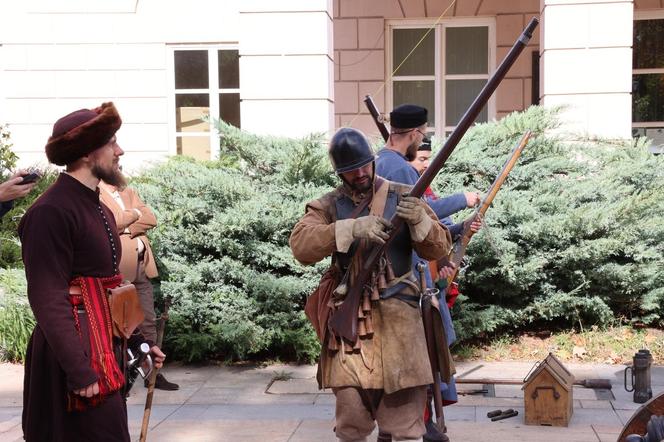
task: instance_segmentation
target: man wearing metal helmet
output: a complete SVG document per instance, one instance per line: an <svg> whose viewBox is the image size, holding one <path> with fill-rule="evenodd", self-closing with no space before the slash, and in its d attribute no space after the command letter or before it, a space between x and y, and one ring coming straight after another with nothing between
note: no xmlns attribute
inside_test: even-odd
<svg viewBox="0 0 664 442"><path fill-rule="evenodd" d="M388 220L395 214L404 219L405 225L396 233L385 254L373 270L370 285L364 292L358 317L358 337L356 342L349 342L334 335L325 324L319 327L322 346L318 377L321 388L332 388L336 398L336 436L341 441L361 441L371 434L377 421L380 428L390 432L395 440L420 440L425 431L422 412L426 398L426 386L432 382L422 323L418 307L419 293L412 270L412 250L427 259L438 259L448 252L451 242L448 231L438 223L435 214L422 200L403 196L410 187L387 181L376 175L373 153L364 135L355 129L342 128L332 137L329 150L330 159L343 184L331 192L307 204L305 214L295 226L290 238L290 245L295 258L303 264L310 265L332 256L331 271L338 276L333 285L336 289L329 299L322 298L320 309L332 304L332 310L340 305L356 277L372 243L384 243L392 226Z"/></svg>

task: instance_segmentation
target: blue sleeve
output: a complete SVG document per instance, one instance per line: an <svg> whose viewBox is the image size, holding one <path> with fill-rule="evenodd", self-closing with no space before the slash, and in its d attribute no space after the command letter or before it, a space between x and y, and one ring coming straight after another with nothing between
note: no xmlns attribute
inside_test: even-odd
<svg viewBox="0 0 664 442"><path fill-rule="evenodd" d="M450 226L447 226L450 232L453 241L455 241L462 232L463 228L463 222L455 224L454 224Z"/></svg>
<svg viewBox="0 0 664 442"><path fill-rule="evenodd" d="M413 185L417 182L419 176L416 170L404 160L389 152L383 151L378 153L376 161L376 173L380 176L390 181L402 184Z"/></svg>
<svg viewBox="0 0 664 442"><path fill-rule="evenodd" d="M447 197L436 199L426 198L427 202L439 219L442 219L450 216L457 212L466 208L467 204L465 196L463 193L458 193Z"/></svg>
<svg viewBox="0 0 664 442"><path fill-rule="evenodd" d="M395 171L393 178L388 178L389 180L400 183L410 185L414 185L419 178L419 176L415 169L409 166L410 167L404 167L399 169Z"/></svg>
<svg viewBox="0 0 664 442"><path fill-rule="evenodd" d="M0 218L1 218L8 212L13 208L13 200L12 200L4 202L0 202Z"/></svg>

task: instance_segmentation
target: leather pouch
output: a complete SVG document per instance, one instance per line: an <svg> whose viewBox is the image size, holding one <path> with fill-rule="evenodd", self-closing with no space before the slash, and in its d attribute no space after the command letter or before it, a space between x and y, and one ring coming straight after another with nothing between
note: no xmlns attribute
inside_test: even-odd
<svg viewBox="0 0 664 442"><path fill-rule="evenodd" d="M107 289L108 299L113 325L113 335L119 337L129 339L133 332L144 319L144 313L140 304L137 291L134 285L129 283L112 289Z"/></svg>
<svg viewBox="0 0 664 442"><path fill-rule="evenodd" d="M318 286L312 294L307 297L306 304L304 310L307 317L310 321L317 335L320 342L324 342L325 335L327 328L327 323L331 312L329 302L335 289L339 286L340 277L340 273L336 265L332 265L323 275Z"/></svg>

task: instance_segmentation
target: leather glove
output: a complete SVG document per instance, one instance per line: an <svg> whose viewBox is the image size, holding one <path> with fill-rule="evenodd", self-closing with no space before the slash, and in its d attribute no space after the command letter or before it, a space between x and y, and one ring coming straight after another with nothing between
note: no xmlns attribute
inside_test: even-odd
<svg viewBox="0 0 664 442"><path fill-rule="evenodd" d="M396 212L397 216L401 217L407 224L411 235L411 239L416 242L421 242L427 236L433 225L433 222L427 213L426 208L426 202L420 198L404 196L397 206Z"/></svg>
<svg viewBox="0 0 664 442"><path fill-rule="evenodd" d="M403 197L399 203L395 213L410 225L416 225L423 221L424 218L428 218L425 208L425 203L422 199L414 197Z"/></svg>
<svg viewBox="0 0 664 442"><path fill-rule="evenodd" d="M352 233L353 238L358 239L366 239L379 244L384 244L389 237L389 234L385 231L393 227L389 221L381 217L372 215L368 215L357 218L353 224Z"/></svg>

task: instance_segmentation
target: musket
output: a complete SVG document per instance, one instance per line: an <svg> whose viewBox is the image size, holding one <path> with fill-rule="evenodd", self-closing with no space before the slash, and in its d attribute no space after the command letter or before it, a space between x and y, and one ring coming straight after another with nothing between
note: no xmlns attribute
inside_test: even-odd
<svg viewBox="0 0 664 442"><path fill-rule="evenodd" d="M461 262L465 254L468 244L475 233L470 229L472 221L481 220L493 201L505 180L516 163L523 150L532 136L532 132L526 131L504 164L500 173L495 179L487 193L470 219L465 224L462 233L455 243L447 259L450 262L454 264L454 270L452 274L446 278L448 287L455 279L459 270Z"/></svg>
<svg viewBox="0 0 664 442"><path fill-rule="evenodd" d="M537 18L533 17L506 56L465 113L439 152L435 157L428 168L421 176L410 191L409 196L420 198L433 180L469 128L473 123L489 99L527 44L539 22ZM366 286L370 279L371 271L405 222L395 214L390 221L394 227L387 241L383 245L374 244L363 263L359 273L342 304L330 317L329 325L335 335L340 336L353 344L357 338L357 314L361 297L363 291L372 289Z"/></svg>
<svg viewBox="0 0 664 442"><path fill-rule="evenodd" d="M432 390L434 401L434 409L436 416L436 423L441 432L444 432L444 418L442 406L442 396L440 388L440 371L438 353L438 347L436 341L432 315L434 311L432 307L431 293L427 289L425 274L426 263L418 262L417 267L420 279L421 297L421 311L428 353L433 379Z"/></svg>
<svg viewBox="0 0 664 442"><path fill-rule="evenodd" d="M151 374L149 380L145 406L139 441L144 442L146 441L148 430L156 379L159 369L154 369ZM164 332L165 326L169 316L168 312L170 304L170 298L166 297L164 305L164 309L160 316L159 322L159 326L156 345L161 348L163 341Z"/></svg>
<svg viewBox="0 0 664 442"><path fill-rule="evenodd" d="M385 124L383 116L379 112L373 101L372 97L370 95L366 95L364 101L364 102L372 117L385 142L389 137L389 130Z"/></svg>

